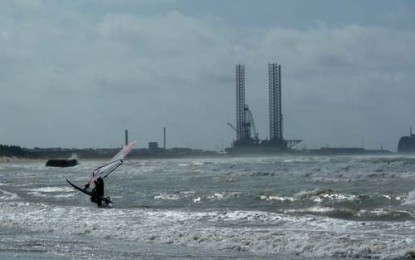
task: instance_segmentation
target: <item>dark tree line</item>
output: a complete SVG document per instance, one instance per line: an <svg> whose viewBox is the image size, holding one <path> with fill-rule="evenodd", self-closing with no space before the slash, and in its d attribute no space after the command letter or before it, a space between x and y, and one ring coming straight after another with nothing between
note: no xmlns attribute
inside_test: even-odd
<svg viewBox="0 0 415 260"><path fill-rule="evenodd" d="M0 156L15 157L34 157L32 156L34 155L29 152L18 146L0 145Z"/></svg>

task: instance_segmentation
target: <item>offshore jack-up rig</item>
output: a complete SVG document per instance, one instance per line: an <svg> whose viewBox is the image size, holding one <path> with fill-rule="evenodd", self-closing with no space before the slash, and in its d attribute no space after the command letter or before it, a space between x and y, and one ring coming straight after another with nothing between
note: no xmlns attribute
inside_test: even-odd
<svg viewBox="0 0 415 260"><path fill-rule="evenodd" d="M281 106L281 65L277 63L268 63L269 75L269 130L270 136L268 140L259 140L257 131L255 127L254 119L248 105L245 103L245 65L236 65L236 127L230 123L226 123L236 132L236 138L231 148L227 148L226 151L232 153L265 153L286 152L290 151L293 146L301 142L301 140L283 140L283 118Z"/></svg>

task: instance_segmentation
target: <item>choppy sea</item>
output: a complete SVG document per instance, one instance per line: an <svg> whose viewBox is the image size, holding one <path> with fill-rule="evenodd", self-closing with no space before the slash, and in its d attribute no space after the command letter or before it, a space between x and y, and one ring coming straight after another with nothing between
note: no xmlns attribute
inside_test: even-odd
<svg viewBox="0 0 415 260"><path fill-rule="evenodd" d="M80 185L84 185L94 169L105 161L95 160L80 160L80 165L70 168L47 168L42 161L0 164L0 259L252 259L349 259L353 258L388 259L402 259L415 257L415 157L394 155L390 156L291 156L219 158L155 159L138 160L126 159L125 163L105 180L106 196L110 196L113 202L112 207L101 208L91 203L87 196L69 186L66 182L66 178Z"/></svg>

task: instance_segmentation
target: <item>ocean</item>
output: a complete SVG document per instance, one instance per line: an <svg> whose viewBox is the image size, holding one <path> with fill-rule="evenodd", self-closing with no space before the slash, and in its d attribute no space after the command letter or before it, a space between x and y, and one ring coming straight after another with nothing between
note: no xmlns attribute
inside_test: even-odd
<svg viewBox="0 0 415 260"><path fill-rule="evenodd" d="M159 159L129 159L105 180L105 192L113 202L112 207L98 207L90 202L86 195L75 190L66 183L66 178L82 186L92 174L92 170L105 162L98 160L80 160L80 165L69 168L47 168L44 161L0 163L0 259L246 259L350 259L354 258L381 259L409 259L415 256L415 157L398 155L382 156L286 156Z"/></svg>

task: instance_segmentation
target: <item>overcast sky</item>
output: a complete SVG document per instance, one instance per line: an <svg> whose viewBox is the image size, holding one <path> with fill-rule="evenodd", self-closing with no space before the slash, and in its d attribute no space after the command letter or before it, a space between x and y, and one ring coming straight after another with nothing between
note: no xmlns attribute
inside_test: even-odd
<svg viewBox="0 0 415 260"><path fill-rule="evenodd" d="M235 138L235 133L226 123L235 123L235 64L246 64L246 101L252 111L260 139L269 137L268 117L268 62L279 62L282 66L282 81L284 128L284 139L303 139L298 148L343 147L363 147L376 150L382 144L385 149L396 151L399 137L409 134L409 127L415 124L415 1L362 0L263 0L259 1L243 0L76 0L66 1L44 0L0 0L0 143L28 147L119 147L123 142L125 129L129 129L130 139L138 140L140 147L146 147L149 141L163 142L163 127L167 127L167 147L186 147L219 150L230 145Z"/></svg>

